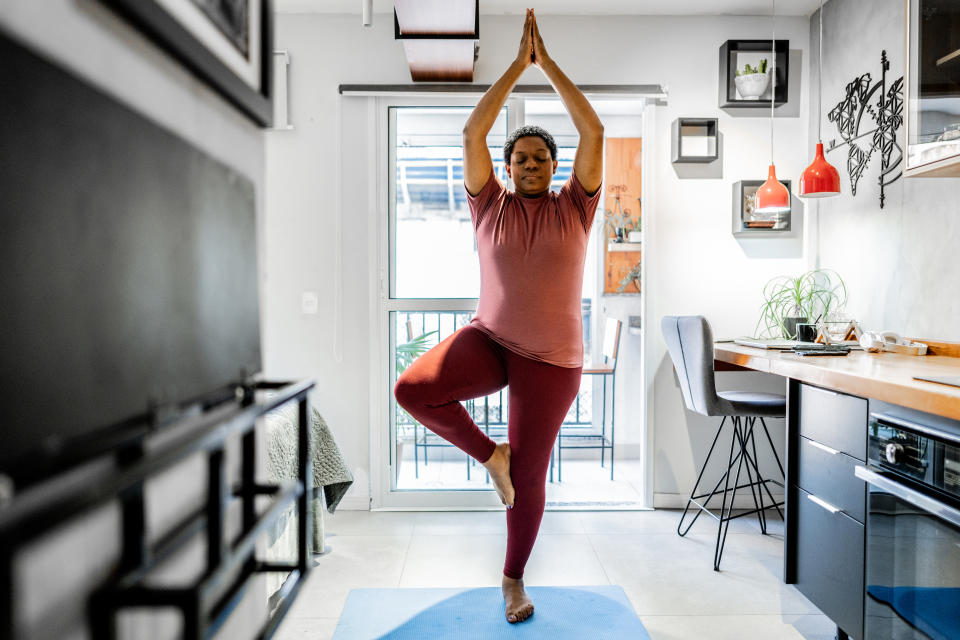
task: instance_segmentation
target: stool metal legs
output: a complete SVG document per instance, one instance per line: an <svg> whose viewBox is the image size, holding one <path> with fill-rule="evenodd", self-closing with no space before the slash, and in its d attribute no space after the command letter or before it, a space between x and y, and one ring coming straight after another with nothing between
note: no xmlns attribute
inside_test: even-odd
<svg viewBox="0 0 960 640"><path fill-rule="evenodd" d="M775 508L782 520L784 515L780 507L785 503L775 499L767 484L771 482L783 488L783 483L773 479L764 479L760 474L754 434L757 417L724 416L718 429L684 509L677 529L679 536L685 536L701 514L705 513L719 521L714 554L714 570L718 571L724 547L730 520L756 513L763 534L767 534L766 519L766 510ZM696 494L706 468L728 417L731 421L733 431L728 456L728 464L722 476L708 493ZM737 490L749 487L755 508L733 515L733 507ZM723 486L721 509L718 516L708 508L709 501L718 493L721 482ZM783 469L762 416L760 420L781 474ZM691 505L696 506L696 512L684 527ZM740 476L745 469L747 477L747 484L740 484ZM730 476L735 464L737 468L731 487ZM765 504L763 492L769 497L769 502Z"/></svg>

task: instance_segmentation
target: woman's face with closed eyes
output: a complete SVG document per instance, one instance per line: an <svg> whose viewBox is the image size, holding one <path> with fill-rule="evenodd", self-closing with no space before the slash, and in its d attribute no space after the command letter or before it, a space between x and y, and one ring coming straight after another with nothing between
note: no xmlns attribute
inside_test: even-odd
<svg viewBox="0 0 960 640"><path fill-rule="evenodd" d="M532 196L541 195L549 190L553 175L556 171L558 162L551 157L551 153L544 140L538 136L527 136L517 139L510 157L510 163L506 170L513 181L517 193L526 196Z"/></svg>

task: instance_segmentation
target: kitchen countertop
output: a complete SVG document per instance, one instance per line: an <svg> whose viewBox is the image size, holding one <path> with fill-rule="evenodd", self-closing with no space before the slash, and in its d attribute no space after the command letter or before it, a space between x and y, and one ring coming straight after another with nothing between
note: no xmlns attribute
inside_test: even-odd
<svg viewBox="0 0 960 640"><path fill-rule="evenodd" d="M913 379L913 375L934 376L960 376L960 358L949 355L913 356L889 352L871 353L855 350L844 356L797 356L792 353L744 346L729 342L719 342L714 344L715 362L733 366L717 366L716 370L746 369L770 373L858 396L875 399L954 419L960 420L960 387L956 387Z"/></svg>

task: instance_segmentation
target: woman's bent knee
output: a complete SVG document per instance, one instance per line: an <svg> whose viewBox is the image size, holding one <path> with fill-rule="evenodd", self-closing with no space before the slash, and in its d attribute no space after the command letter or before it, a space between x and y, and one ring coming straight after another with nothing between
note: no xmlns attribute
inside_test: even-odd
<svg viewBox="0 0 960 640"><path fill-rule="evenodd" d="M406 379L401 375L394 387L394 396L398 404L406 409L413 407L421 403L420 392L420 385Z"/></svg>

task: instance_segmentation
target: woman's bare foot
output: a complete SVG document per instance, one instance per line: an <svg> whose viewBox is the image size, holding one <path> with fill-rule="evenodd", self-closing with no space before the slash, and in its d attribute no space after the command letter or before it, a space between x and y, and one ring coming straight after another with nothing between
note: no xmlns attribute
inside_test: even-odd
<svg viewBox="0 0 960 640"><path fill-rule="evenodd" d="M502 589L505 602L505 614L508 621L512 623L520 622L531 616L534 611L534 606L532 602L525 592L522 579L513 579L503 575L502 584Z"/></svg>
<svg viewBox="0 0 960 640"><path fill-rule="evenodd" d="M510 446L508 442L503 443L498 443L494 452L488 460L482 463L489 473L492 479L501 502L511 508L514 503L515 493L510 474Z"/></svg>

